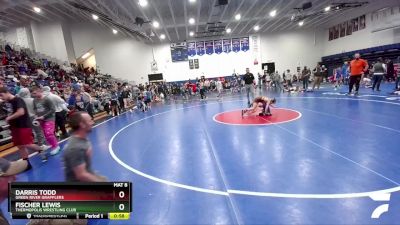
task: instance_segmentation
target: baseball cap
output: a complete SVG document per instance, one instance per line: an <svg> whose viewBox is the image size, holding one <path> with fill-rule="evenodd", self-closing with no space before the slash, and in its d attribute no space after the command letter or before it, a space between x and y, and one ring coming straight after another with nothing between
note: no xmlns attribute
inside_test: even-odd
<svg viewBox="0 0 400 225"><path fill-rule="evenodd" d="M18 174L24 171L25 171L28 166L28 162L25 160L13 161L9 161L3 158L0 158L0 176L10 176Z"/></svg>

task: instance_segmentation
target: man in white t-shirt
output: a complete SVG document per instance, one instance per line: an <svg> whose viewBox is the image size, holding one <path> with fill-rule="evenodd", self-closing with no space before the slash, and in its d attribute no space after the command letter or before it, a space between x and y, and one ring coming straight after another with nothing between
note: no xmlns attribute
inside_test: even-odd
<svg viewBox="0 0 400 225"><path fill-rule="evenodd" d="M288 87L292 87L292 85L293 75L291 73L289 69L288 69L285 74L285 80L287 84Z"/></svg>
<svg viewBox="0 0 400 225"><path fill-rule="evenodd" d="M222 96L221 95L223 89L223 85L221 79L218 79L216 83L217 93L218 91L218 97L217 95L218 98Z"/></svg>

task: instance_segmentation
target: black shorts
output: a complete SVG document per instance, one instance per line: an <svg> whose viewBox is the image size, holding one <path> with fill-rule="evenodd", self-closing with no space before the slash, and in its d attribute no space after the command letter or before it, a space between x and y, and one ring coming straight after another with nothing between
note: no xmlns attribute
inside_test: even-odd
<svg viewBox="0 0 400 225"><path fill-rule="evenodd" d="M118 101L116 100L111 100L111 106L117 106L118 105Z"/></svg>

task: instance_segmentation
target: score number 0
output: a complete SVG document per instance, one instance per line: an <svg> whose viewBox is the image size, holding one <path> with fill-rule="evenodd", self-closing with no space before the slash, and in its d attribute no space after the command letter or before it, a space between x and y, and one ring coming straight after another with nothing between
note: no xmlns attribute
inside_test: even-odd
<svg viewBox="0 0 400 225"><path fill-rule="evenodd" d="M125 195L124 191L120 191L118 195L119 197L119 198L123 199L125 196ZM121 203L118 207L120 211L123 211L125 209L125 205Z"/></svg>

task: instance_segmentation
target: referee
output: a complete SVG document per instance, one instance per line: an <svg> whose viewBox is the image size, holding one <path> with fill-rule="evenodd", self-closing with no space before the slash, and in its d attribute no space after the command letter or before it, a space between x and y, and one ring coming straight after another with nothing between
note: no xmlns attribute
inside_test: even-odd
<svg viewBox="0 0 400 225"><path fill-rule="evenodd" d="M249 107L251 103L250 100L250 94L252 95L251 99L253 99L254 98L253 93L253 89L254 81L255 79L253 74L251 73L250 72L249 68L246 68L246 73L243 78L245 83L246 92L247 96L248 103Z"/></svg>
<svg viewBox="0 0 400 225"><path fill-rule="evenodd" d="M364 72L368 70L368 63L364 60L359 57L361 57L359 53L356 53L354 56L354 61L353 59L350 63L350 73L349 86L349 90L348 95L350 95L352 91L354 85L356 86L355 95L358 95L360 84L361 79Z"/></svg>

